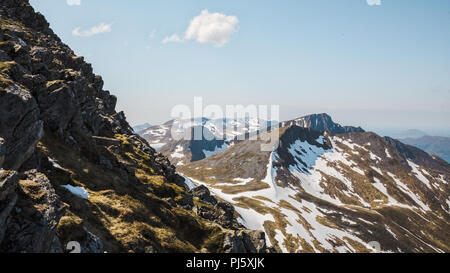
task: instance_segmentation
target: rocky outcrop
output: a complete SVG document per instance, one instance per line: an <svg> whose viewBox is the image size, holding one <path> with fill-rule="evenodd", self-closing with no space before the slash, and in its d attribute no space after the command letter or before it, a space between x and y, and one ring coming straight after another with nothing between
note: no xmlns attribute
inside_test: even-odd
<svg viewBox="0 0 450 273"><path fill-rule="evenodd" d="M208 220L213 221L226 228L231 229L235 229L244 228L236 220L234 207L228 203L219 201L213 196L211 194L209 190L206 186L202 185L195 188L190 191L194 198L197 198L198 201L195 203L194 212L201 217Z"/></svg>
<svg viewBox="0 0 450 273"><path fill-rule="evenodd" d="M238 231L230 232L226 234L224 241L224 245L225 253L267 253L274 252L274 250L266 246L265 233L261 231L244 231L240 230Z"/></svg>

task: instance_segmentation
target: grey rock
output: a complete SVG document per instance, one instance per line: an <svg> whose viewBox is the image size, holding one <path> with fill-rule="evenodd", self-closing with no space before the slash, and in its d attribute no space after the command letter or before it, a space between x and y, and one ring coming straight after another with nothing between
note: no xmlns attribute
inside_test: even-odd
<svg viewBox="0 0 450 273"><path fill-rule="evenodd" d="M6 152L6 147L4 139L0 137L0 169L2 166L5 158Z"/></svg>
<svg viewBox="0 0 450 273"><path fill-rule="evenodd" d="M18 176L16 172L12 171L7 171L0 169L0 201L4 200L11 194L16 191L18 180Z"/></svg>
<svg viewBox="0 0 450 273"><path fill-rule="evenodd" d="M25 253L46 253L51 250L57 226L61 217L65 212L65 207L55 192L47 177L41 173L34 170L25 173L18 192L18 199L15 206L21 209L21 212L12 211L9 217L3 240L0 245L0 252Z"/></svg>
<svg viewBox="0 0 450 273"><path fill-rule="evenodd" d="M86 233L86 239L80 243L81 247L81 253L102 253L104 252L102 240L97 236L85 229Z"/></svg>
<svg viewBox="0 0 450 273"><path fill-rule="evenodd" d="M206 186L202 185L200 186L195 188L190 191L191 194L195 197L199 198L199 200L212 205L216 205L217 204L217 200L215 197L211 196L209 189Z"/></svg>
<svg viewBox="0 0 450 273"><path fill-rule="evenodd" d="M37 98L41 114L41 119L45 122L45 126L51 130L57 132L61 136L63 136L63 131L67 129L71 120L73 120L76 114L80 114L78 108L78 103L73 91L69 86L62 82L55 82L49 86L47 92L40 93Z"/></svg>
<svg viewBox="0 0 450 273"><path fill-rule="evenodd" d="M60 242L59 238L55 235L53 239L49 253L64 253L61 242Z"/></svg>
<svg viewBox="0 0 450 273"><path fill-rule="evenodd" d="M224 240L224 249L226 253L263 253L270 252L266 245L264 232L260 231L243 230L239 230L226 234Z"/></svg>
<svg viewBox="0 0 450 273"><path fill-rule="evenodd" d="M1 50L0 51L0 62L12 61L11 60L11 58L7 55L5 51Z"/></svg>
<svg viewBox="0 0 450 273"><path fill-rule="evenodd" d="M0 243L2 242L7 228L8 223L8 219L17 201L17 195L15 192L17 187L18 177L17 173L8 171L0 170Z"/></svg>
<svg viewBox="0 0 450 273"><path fill-rule="evenodd" d="M5 145L2 149L6 149L4 156L3 168L7 169L18 170L23 163L32 155L38 142L43 137L43 122L39 120L39 110L36 102L28 90L18 85L9 85L0 96L0 137L4 139Z"/></svg>
<svg viewBox="0 0 450 273"><path fill-rule="evenodd" d="M102 156L101 155L99 161L100 165L101 165L108 169L112 170L113 168L113 166L110 160Z"/></svg>

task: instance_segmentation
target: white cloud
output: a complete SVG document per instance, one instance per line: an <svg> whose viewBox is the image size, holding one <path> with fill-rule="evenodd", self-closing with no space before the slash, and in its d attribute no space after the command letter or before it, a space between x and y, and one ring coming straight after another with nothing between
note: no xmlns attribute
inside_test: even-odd
<svg viewBox="0 0 450 273"><path fill-rule="evenodd" d="M379 6L382 4L381 1L382 0L366 0L367 4L371 6L376 6L374 5Z"/></svg>
<svg viewBox="0 0 450 273"><path fill-rule="evenodd" d="M180 43L184 41L184 40L180 38L177 34L174 34L170 36L164 38L162 42L165 44L171 42L176 42Z"/></svg>
<svg viewBox="0 0 450 273"><path fill-rule="evenodd" d="M232 35L238 31L239 19L235 16L230 16L220 13L211 13L205 9L197 16L192 19L186 31L183 40L177 34L164 38L163 43L172 42L181 42L185 40L194 40L200 43L212 43L219 47L223 46L228 43Z"/></svg>
<svg viewBox="0 0 450 273"><path fill-rule="evenodd" d="M80 30L80 27L75 28L72 32L73 37L74 36L83 37L88 37L103 33L111 32L112 30L111 28L112 24L107 24L102 22L102 23L87 30Z"/></svg>
<svg viewBox="0 0 450 273"><path fill-rule="evenodd" d="M153 29L149 36L150 39L154 39L156 34L156 29Z"/></svg>
<svg viewBox="0 0 450 273"><path fill-rule="evenodd" d="M81 4L81 0L67 0L67 4L70 6L80 6Z"/></svg>

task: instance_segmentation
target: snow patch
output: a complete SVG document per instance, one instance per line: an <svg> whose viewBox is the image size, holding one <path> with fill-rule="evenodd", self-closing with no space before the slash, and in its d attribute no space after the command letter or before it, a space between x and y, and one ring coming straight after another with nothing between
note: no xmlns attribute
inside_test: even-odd
<svg viewBox="0 0 450 273"><path fill-rule="evenodd" d="M49 157L48 158L49 162L51 163L53 167L60 169L63 169L55 160Z"/></svg>
<svg viewBox="0 0 450 273"><path fill-rule="evenodd" d="M423 174L419 169L419 165L418 165L413 162L409 160L407 161L409 165L412 169L412 171L415 175L417 179L418 179L422 182L430 189L432 189L431 186L430 182Z"/></svg>
<svg viewBox="0 0 450 273"><path fill-rule="evenodd" d="M86 190L85 188L81 187L76 187L69 185L61 185L61 186L69 191L73 194L83 199L88 199L90 195Z"/></svg>
<svg viewBox="0 0 450 273"><path fill-rule="evenodd" d="M175 150L171 155L172 158L183 158L184 156L184 154L182 153L184 150L182 146L181 145L177 145L176 149Z"/></svg>

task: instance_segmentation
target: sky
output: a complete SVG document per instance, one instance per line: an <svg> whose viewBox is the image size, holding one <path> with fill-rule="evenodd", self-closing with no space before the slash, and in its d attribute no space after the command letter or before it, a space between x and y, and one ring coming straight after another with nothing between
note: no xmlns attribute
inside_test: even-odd
<svg viewBox="0 0 450 273"><path fill-rule="evenodd" d="M344 125L355 125L384 134L400 130L419 128L431 134L450 135L450 0L247 0L137 0L129 1L107 0L29 0L34 8L45 15L55 33L78 54L92 64L95 73L103 77L106 89L118 97L118 110L123 110L132 125L144 123L158 124L169 120L172 108L179 104L194 105L194 97L202 97L205 104L280 105L280 119L286 120L313 113L328 113L338 122Z"/></svg>

